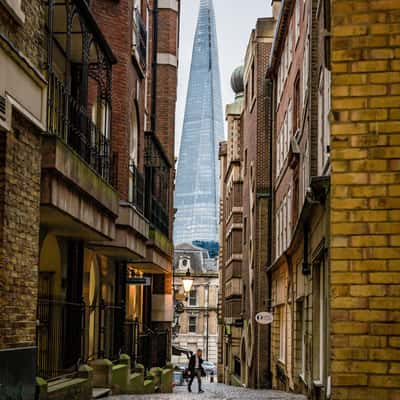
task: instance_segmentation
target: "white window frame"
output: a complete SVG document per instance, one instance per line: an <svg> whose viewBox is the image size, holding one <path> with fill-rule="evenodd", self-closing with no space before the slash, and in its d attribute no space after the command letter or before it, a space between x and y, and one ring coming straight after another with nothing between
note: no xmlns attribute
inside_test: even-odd
<svg viewBox="0 0 400 400"><path fill-rule="evenodd" d="M300 0L296 0L295 9L295 45L296 47L300 36L300 25L301 11L301 7Z"/></svg>
<svg viewBox="0 0 400 400"><path fill-rule="evenodd" d="M191 314L188 318L188 332L191 333L196 333L197 331L197 317L192 315ZM193 329L193 324L191 324L191 320L194 320L195 322L194 327L194 331L191 330L192 327Z"/></svg>
<svg viewBox="0 0 400 400"><path fill-rule="evenodd" d="M195 287L190 290L188 298L189 302L189 306L196 306L197 304L197 287L196 289ZM194 297L192 297L192 293L194 292ZM194 302L191 301L194 299Z"/></svg>
<svg viewBox="0 0 400 400"><path fill-rule="evenodd" d="M285 311L286 305L284 304L280 306L279 318L280 316L280 332L279 353L279 361L284 364L286 363L286 309Z"/></svg>

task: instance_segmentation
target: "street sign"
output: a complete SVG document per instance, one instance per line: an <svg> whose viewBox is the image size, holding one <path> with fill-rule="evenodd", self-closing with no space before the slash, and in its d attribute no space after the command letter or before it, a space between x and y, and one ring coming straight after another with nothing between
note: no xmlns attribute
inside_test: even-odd
<svg viewBox="0 0 400 400"><path fill-rule="evenodd" d="M266 312L261 312L257 314L256 313L255 319L257 323L264 325L271 324L273 321L273 317L272 313Z"/></svg>
<svg viewBox="0 0 400 400"><path fill-rule="evenodd" d="M130 277L126 279L126 284L131 285L138 285L147 286L151 286L151 278L149 277Z"/></svg>

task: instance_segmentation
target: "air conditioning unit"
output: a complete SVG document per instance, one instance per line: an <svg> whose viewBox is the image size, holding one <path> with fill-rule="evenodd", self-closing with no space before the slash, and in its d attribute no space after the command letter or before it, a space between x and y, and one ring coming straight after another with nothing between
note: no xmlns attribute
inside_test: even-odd
<svg viewBox="0 0 400 400"><path fill-rule="evenodd" d="M7 99L5 96L0 95L0 131L10 131L11 129L11 104Z"/></svg>

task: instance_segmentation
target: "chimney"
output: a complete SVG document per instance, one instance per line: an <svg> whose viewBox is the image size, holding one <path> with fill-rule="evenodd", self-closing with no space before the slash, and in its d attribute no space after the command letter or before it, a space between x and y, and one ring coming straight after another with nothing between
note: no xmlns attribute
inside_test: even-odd
<svg viewBox="0 0 400 400"><path fill-rule="evenodd" d="M281 0L272 0L272 15L275 20L277 20L279 16L281 4Z"/></svg>

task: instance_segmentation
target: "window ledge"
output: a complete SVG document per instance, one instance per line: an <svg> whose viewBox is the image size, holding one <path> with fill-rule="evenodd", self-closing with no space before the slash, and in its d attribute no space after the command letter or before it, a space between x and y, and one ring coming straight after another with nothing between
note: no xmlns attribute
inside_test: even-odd
<svg viewBox="0 0 400 400"><path fill-rule="evenodd" d="M16 20L18 24L23 25L25 22L25 15L21 8L21 0L0 0L0 3L3 4L8 11L15 20Z"/></svg>

